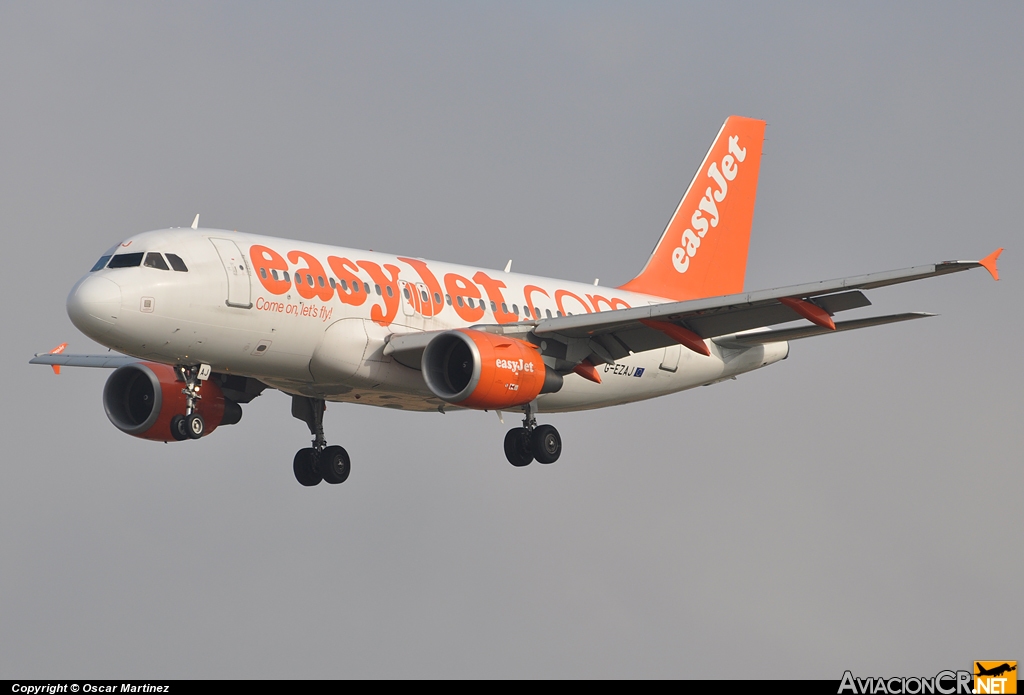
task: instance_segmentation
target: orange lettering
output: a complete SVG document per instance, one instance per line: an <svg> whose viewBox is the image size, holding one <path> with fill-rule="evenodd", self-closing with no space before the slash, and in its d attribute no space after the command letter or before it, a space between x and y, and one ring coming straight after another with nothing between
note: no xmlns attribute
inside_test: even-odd
<svg viewBox="0 0 1024 695"><path fill-rule="evenodd" d="M595 311L600 312L601 310L600 305L602 302L608 306L609 310L614 310L618 308L630 308L630 305L618 298L608 299L599 295L593 295L587 294L586 296L591 302Z"/></svg>
<svg viewBox="0 0 1024 695"><path fill-rule="evenodd" d="M375 283L381 285L381 298L383 302L384 310L382 311L380 306L374 305L371 309L371 319L383 326L387 326L393 321L397 314L399 306L399 291L398 278L400 270L396 265L385 264L383 271L378 264L367 261L357 261L358 266L367 271ZM389 280L384 270L392 276Z"/></svg>
<svg viewBox="0 0 1024 695"><path fill-rule="evenodd" d="M290 288L290 283L275 275L276 271L286 272L288 268L288 264L282 256L268 247L260 245L252 245L250 249L250 258L256 273L265 289L269 292L276 295L285 294Z"/></svg>
<svg viewBox="0 0 1024 695"><path fill-rule="evenodd" d="M361 281L357 275L358 267L348 259L329 255L327 261L338 281L337 288L338 297L343 303L356 306L364 304L368 295L362 291L354 291L353 287L361 285Z"/></svg>
<svg viewBox="0 0 1024 695"><path fill-rule="evenodd" d="M330 286L325 272L320 262L313 256L305 252L292 250L288 254L288 260L294 264L301 260L305 262L307 267L296 270L294 274L295 284L299 295L306 299L318 298L322 301L329 301L335 292Z"/></svg>
<svg viewBox="0 0 1024 695"><path fill-rule="evenodd" d="M500 289L507 287L504 283L498 280L491 278L482 271L478 271L473 277L474 281L483 286L490 301L497 307L494 312L495 318L498 323L512 323L518 321L518 317L510 312L502 311L501 306L505 301Z"/></svg>
<svg viewBox="0 0 1024 695"><path fill-rule="evenodd" d="M583 308L588 313L592 313L590 307L577 295L571 292L564 290L557 290L555 293L555 297L556 305L563 315L568 315L569 312L567 312L563 305L563 297L570 297L576 300Z"/></svg>
<svg viewBox="0 0 1024 695"><path fill-rule="evenodd" d="M467 322L477 322L483 317L484 313L479 289L466 278L457 274L449 273L444 278L446 291L453 297L452 305L458 315ZM467 305L459 305L458 297L466 297L481 301L481 306L475 306L471 308Z"/></svg>
<svg viewBox="0 0 1024 695"><path fill-rule="evenodd" d="M533 311L538 308L534 304L532 298L533 293L538 292L549 298L551 296L543 289L534 285L527 285L524 289L524 296L528 307ZM542 318L538 312L534 318L538 319Z"/></svg>

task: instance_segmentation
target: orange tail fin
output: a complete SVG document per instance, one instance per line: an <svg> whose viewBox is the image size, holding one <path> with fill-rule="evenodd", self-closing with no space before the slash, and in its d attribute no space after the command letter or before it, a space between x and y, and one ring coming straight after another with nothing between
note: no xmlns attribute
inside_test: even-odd
<svg viewBox="0 0 1024 695"><path fill-rule="evenodd" d="M765 126L764 121L731 115L725 122L642 272L620 288L680 301L742 292L744 280Z"/></svg>

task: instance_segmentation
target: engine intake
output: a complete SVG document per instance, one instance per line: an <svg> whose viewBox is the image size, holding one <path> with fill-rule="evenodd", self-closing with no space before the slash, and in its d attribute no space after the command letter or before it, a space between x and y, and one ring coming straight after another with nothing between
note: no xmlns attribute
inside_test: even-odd
<svg viewBox="0 0 1024 695"><path fill-rule="evenodd" d="M423 352L421 367L424 378L432 393L449 403L476 409L501 409L529 403L542 393L558 391L562 385L562 377L554 371L547 369L536 346L521 340L470 329L460 329L445 332L432 339Z"/></svg>
<svg viewBox="0 0 1024 695"><path fill-rule="evenodd" d="M173 367L158 363L140 362L123 366L114 371L108 379L103 392L103 405L108 418L118 429L132 436L159 441L175 441L170 429L170 422L174 415L184 415L186 408L186 398L183 392L184 384ZM224 397L218 385L210 379L203 383L197 409L205 421L207 434L219 426L237 423L242 415L240 406Z"/></svg>

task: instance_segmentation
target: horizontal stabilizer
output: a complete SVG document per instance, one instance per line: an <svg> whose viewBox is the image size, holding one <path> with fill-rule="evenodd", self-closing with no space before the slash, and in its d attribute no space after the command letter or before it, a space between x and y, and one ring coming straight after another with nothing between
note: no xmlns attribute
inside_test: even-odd
<svg viewBox="0 0 1024 695"><path fill-rule="evenodd" d="M36 356L30 360L30 364L37 364L75 367L116 368L132 363L139 362L138 358L117 354L85 355L63 354L49 354L45 353Z"/></svg>
<svg viewBox="0 0 1024 695"><path fill-rule="evenodd" d="M714 338L713 342L724 347L744 348L760 344L798 339L844 331L934 316L935 314L919 312L905 313L839 322L835 323L835 329L817 325L803 326L795 328L761 331Z"/></svg>

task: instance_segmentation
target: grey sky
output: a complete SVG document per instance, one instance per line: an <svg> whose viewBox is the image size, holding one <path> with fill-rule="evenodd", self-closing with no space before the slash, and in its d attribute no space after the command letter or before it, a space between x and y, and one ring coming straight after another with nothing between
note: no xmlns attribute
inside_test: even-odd
<svg viewBox="0 0 1024 695"><path fill-rule="evenodd" d="M0 207L7 260L0 276L4 321L0 488L0 678L471 676L608 677L762 676L929 675L979 659L1024 659L1021 595L1022 392L1019 253L1024 111L1024 7L1018 3L740 4L179 3L4 3L0 9ZM725 116L735 113L769 121L747 276L750 289L985 255L1004 245L999 284L980 271L871 292L871 313L932 310L938 318L796 342L787 361L731 382L635 405L547 419L561 429L565 449L557 465L513 469L501 454L504 427L493 414L423 415L332 405L326 435L353 455L353 475L345 485L302 489L291 476L291 457L309 438L280 393L268 393L246 407L243 421L200 442L166 446L132 439L109 425L99 401L106 371L68 369L58 378L26 360L66 339L75 353L98 349L72 327L63 307L68 289L109 245L141 230L187 225L198 211L205 225L462 262L577 280L619 284L638 272Z"/></svg>

